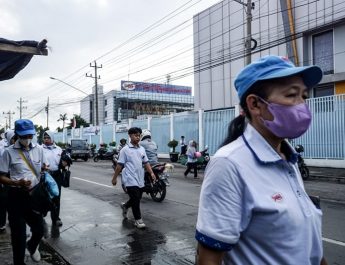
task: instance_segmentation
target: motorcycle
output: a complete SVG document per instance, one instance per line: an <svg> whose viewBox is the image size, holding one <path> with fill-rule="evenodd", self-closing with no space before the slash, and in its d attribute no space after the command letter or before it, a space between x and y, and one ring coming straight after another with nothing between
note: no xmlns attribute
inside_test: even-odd
<svg viewBox="0 0 345 265"><path fill-rule="evenodd" d="M168 173L173 171L174 166L172 164L166 163L162 163L154 165L151 166L154 173L156 177L156 181L152 182L150 175L147 171L145 171L144 180L144 186L143 190L146 194L151 196L152 200L156 202L161 202L165 199L166 195L166 187L170 185L168 178L169 178L169 174ZM122 188L125 193L127 193L126 187L122 184Z"/></svg>
<svg viewBox="0 0 345 265"><path fill-rule="evenodd" d="M98 162L100 160L113 160L113 156L118 152L115 149L111 151L107 151L100 149L99 149L97 153L94 157L94 159L93 157L94 162Z"/></svg>
<svg viewBox="0 0 345 265"><path fill-rule="evenodd" d="M201 154L201 155L197 160L197 165L198 169L205 169L210 159L210 156L208 152L208 146L206 145L204 150L200 152Z"/></svg>
<svg viewBox="0 0 345 265"><path fill-rule="evenodd" d="M309 174L309 170L306 164L305 163L303 158L301 154L302 153L304 152L304 147L301 145L297 145L295 148L295 149L298 154L298 162L297 160L299 170L301 174L303 180L307 180L308 179L310 175Z"/></svg>
<svg viewBox="0 0 345 265"><path fill-rule="evenodd" d="M208 146L206 145L204 150L200 151L201 155L201 156L197 158L197 168L200 169L205 169L210 159L210 156L208 152ZM187 165L187 159L188 161L187 155L183 155L181 154L179 158L179 163L183 165Z"/></svg>

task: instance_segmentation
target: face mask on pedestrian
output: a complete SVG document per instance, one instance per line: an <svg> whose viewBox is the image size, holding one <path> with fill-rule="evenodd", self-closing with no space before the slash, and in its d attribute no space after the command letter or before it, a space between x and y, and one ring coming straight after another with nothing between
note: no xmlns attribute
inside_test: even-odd
<svg viewBox="0 0 345 265"><path fill-rule="evenodd" d="M287 138L292 139L297 138L304 134L308 129L310 125L311 121L311 113L306 103L303 103L295 105L283 105L275 103L270 103L266 101L261 98L258 99L268 105L268 109L273 116L274 117L273 121L262 119L263 123L268 130L278 137L283 138Z"/></svg>
<svg viewBox="0 0 345 265"><path fill-rule="evenodd" d="M32 141L32 139L28 139L20 138L19 141L24 147L28 147Z"/></svg>

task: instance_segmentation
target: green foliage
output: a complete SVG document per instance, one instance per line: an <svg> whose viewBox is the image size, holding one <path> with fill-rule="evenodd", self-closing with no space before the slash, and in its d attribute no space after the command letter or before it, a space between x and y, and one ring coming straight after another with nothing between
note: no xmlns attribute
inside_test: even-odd
<svg viewBox="0 0 345 265"><path fill-rule="evenodd" d="M81 126L85 127L89 127L89 123L87 123L83 118L82 119L80 115L74 114L73 118L74 117L76 121L76 128L80 128ZM73 124L73 119L74 118L70 119L70 124L65 128L70 129L71 129Z"/></svg>
<svg viewBox="0 0 345 265"><path fill-rule="evenodd" d="M116 141L113 141L109 143L109 146L115 147L116 145Z"/></svg>
<svg viewBox="0 0 345 265"><path fill-rule="evenodd" d="M49 129L48 127L43 128L43 126L39 125L34 125L36 131L37 141L40 145L41 144L43 143L43 135L46 130L50 130Z"/></svg>
<svg viewBox="0 0 345 265"><path fill-rule="evenodd" d="M96 148L96 144L90 144L90 149L95 149Z"/></svg>
<svg viewBox="0 0 345 265"><path fill-rule="evenodd" d="M173 153L175 153L175 148L177 147L178 143L178 141L174 139L170 141L169 141L167 145L169 145L167 146L173 149Z"/></svg>

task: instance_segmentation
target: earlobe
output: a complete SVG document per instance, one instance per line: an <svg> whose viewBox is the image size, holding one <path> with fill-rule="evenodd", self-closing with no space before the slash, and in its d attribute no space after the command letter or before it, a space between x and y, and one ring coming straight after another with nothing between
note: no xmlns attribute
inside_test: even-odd
<svg viewBox="0 0 345 265"><path fill-rule="evenodd" d="M259 101L257 96L253 94L251 94L247 96L246 101L247 107L251 114L259 114L260 112L260 107Z"/></svg>

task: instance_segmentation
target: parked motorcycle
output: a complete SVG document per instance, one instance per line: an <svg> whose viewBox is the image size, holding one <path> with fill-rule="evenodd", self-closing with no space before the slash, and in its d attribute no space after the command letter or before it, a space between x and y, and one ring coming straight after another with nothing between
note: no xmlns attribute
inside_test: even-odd
<svg viewBox="0 0 345 265"><path fill-rule="evenodd" d="M166 163L161 163L159 164L153 165L151 166L154 173L156 177L156 181L152 181L149 173L145 171L144 180L144 186L143 190L146 194L150 195L154 202L161 202L165 199L166 195L166 187L170 185L168 178L169 178L169 172L172 172L174 167L172 164ZM125 193L127 193L126 187L122 184L122 187Z"/></svg>
<svg viewBox="0 0 345 265"><path fill-rule="evenodd" d="M298 162L297 160L299 170L300 170L301 175L303 180L307 180L309 177L309 170L306 164L305 163L303 158L301 154L302 153L304 152L304 147L301 145L297 145L295 148L295 149L298 154Z"/></svg>
<svg viewBox="0 0 345 265"><path fill-rule="evenodd" d="M118 152L115 149L110 151L106 151L102 149L99 149L97 153L94 157L94 159L93 157L94 162L98 162L100 160L113 160L113 156Z"/></svg>

